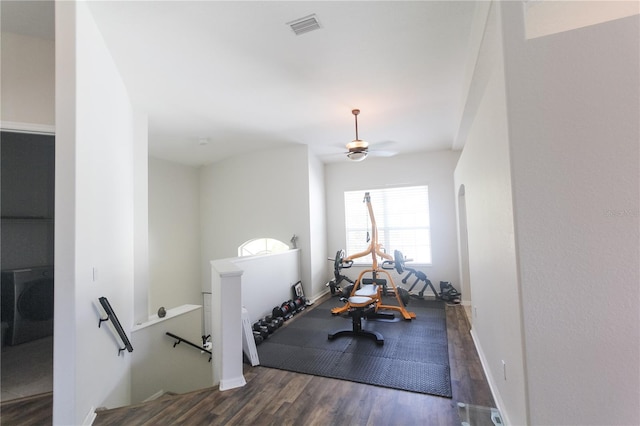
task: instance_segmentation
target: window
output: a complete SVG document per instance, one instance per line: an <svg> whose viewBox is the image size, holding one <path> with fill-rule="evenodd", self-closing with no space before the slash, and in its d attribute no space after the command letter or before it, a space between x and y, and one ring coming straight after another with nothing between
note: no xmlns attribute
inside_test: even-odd
<svg viewBox="0 0 640 426"><path fill-rule="evenodd" d="M246 256L259 255L284 252L289 250L289 246L283 242L275 239L267 238L260 238L247 241L238 247L238 257Z"/></svg>
<svg viewBox="0 0 640 426"><path fill-rule="evenodd" d="M345 202L346 252L347 256L366 250L369 244L367 237L371 232L371 223L366 205L363 202L366 191L370 194L371 205L377 226L378 234L378 240L384 251L392 256L395 250L399 250L408 259L415 263L424 264L431 264L430 220L427 186L416 186L370 190L349 191L344 193ZM371 257L366 256L359 259L354 259L354 263L370 263Z"/></svg>

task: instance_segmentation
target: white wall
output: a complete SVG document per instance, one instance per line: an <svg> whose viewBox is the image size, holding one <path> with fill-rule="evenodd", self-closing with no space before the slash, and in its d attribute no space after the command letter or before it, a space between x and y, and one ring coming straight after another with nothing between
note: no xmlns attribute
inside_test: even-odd
<svg viewBox="0 0 640 426"><path fill-rule="evenodd" d="M150 321L132 331L132 338L135 343L135 350L131 353L132 363L132 378L131 403L136 404L162 392L184 393L212 386L212 365L208 360L210 356L182 342L173 348L176 340L166 335L167 331L198 345L202 343L200 329L202 310L199 306L191 305L184 305L178 308L168 309L165 319L152 316Z"/></svg>
<svg viewBox="0 0 640 426"><path fill-rule="evenodd" d="M326 269L327 233L325 184L324 165L315 156L309 155L309 186L308 190L309 198L309 212L307 224L309 228L309 265L310 277L305 292L306 297L313 300L328 290L325 285L328 280Z"/></svg>
<svg viewBox="0 0 640 426"><path fill-rule="evenodd" d="M53 127L55 119L55 73L53 73L55 57L54 41L45 39L4 32L1 33L1 62L2 66L1 81L0 121L4 122L36 124L38 126Z"/></svg>
<svg viewBox="0 0 640 426"><path fill-rule="evenodd" d="M56 221L55 260L56 264L54 366L54 395L53 424L78 424L91 419L93 409L99 406L126 405L130 400L130 357L126 351L118 357L119 345L107 326L96 327L101 313L96 307L99 296L108 297L126 332L130 332L133 321L133 250L134 244L133 163L133 114L124 85L85 3L56 3Z"/></svg>
<svg viewBox="0 0 640 426"><path fill-rule="evenodd" d="M430 152L384 158L368 158L362 162L348 162L330 163L325 166L326 205L328 229L327 252L323 255L328 278L332 277L333 263L325 259L334 257L337 251L346 248L344 212L344 191L365 190L395 186L428 185L431 225L432 265L418 268L426 273L438 290L438 281L449 281L459 289L458 250L456 228L455 194L453 179L453 172L459 153L451 151ZM360 271L357 267L342 271L354 280ZM394 247L386 248L393 254ZM363 203L363 214L367 213ZM399 283L394 274L394 282Z"/></svg>
<svg viewBox="0 0 640 426"><path fill-rule="evenodd" d="M155 314L159 307L171 308L186 304L202 304L201 279L199 184L199 173L198 168L183 165L149 157L149 255L150 271L149 306L150 314Z"/></svg>
<svg viewBox="0 0 640 426"><path fill-rule="evenodd" d="M148 118L146 114L139 111L134 113L134 220L134 323L147 321L149 314L149 209L148 182L149 178L148 163Z"/></svg>
<svg viewBox="0 0 640 426"><path fill-rule="evenodd" d="M225 259L242 271L241 280L242 284L241 293L241 304L247 309L251 323L253 323L266 315L271 314L274 307L279 306L285 301L293 298L292 286L300 280L300 261L301 253L299 249L283 252L257 256L248 256Z"/></svg>
<svg viewBox="0 0 640 426"><path fill-rule="evenodd" d="M640 4L636 1L593 0L591 1L549 1L527 2L525 8L525 22L527 38L539 37L610 21L620 18L636 15L640 12Z"/></svg>
<svg viewBox="0 0 640 426"><path fill-rule="evenodd" d="M230 158L202 168L200 177L201 197L202 280L204 289L210 281L209 261L237 256L237 246L250 239L265 237L279 239L287 244L295 233L298 237L298 246L301 250L301 276L306 296L311 296L311 248L309 216L310 198L308 147L304 145L291 145L286 147L254 152Z"/></svg>
<svg viewBox="0 0 640 426"><path fill-rule="evenodd" d="M639 146L639 99L638 16L526 41L522 5L514 2L493 3L469 94L479 99L471 113L473 122L455 173L456 189L464 183L467 218L472 302L478 313L473 318L473 334L497 401L508 424L563 425L639 424L638 402L640 398L638 286ZM506 379L501 361L506 360Z"/></svg>
<svg viewBox="0 0 640 426"><path fill-rule="evenodd" d="M466 207L468 264L472 309L472 332L497 403L507 424L522 425L527 424L526 402L518 275L516 261L508 130L504 69L498 9L494 3L489 12L478 59L469 94L479 96L477 102L468 103L471 117L464 148L455 170L456 195L464 187L464 198L462 207ZM504 378L502 360L506 363L507 379Z"/></svg>
<svg viewBox="0 0 640 426"><path fill-rule="evenodd" d="M639 178L640 102L639 15L526 41L521 4L505 2L501 4L503 13L507 92L517 248L523 306L530 423L535 425L558 424L594 425L609 424L640 424L640 334L639 285Z"/></svg>

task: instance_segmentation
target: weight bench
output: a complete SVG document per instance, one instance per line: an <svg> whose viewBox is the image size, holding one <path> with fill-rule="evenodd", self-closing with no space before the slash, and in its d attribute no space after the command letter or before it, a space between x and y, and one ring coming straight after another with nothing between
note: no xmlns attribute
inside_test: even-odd
<svg viewBox="0 0 640 426"><path fill-rule="evenodd" d="M348 335L349 336L366 336L374 339L378 345L384 345L384 339L381 333L363 329L362 326L362 319L365 317L369 317L372 315L382 315L375 313L376 305L377 302L375 298L364 296L351 296L348 300L349 309L348 312L352 319L352 329L343 329L332 332L328 334L328 339L332 340L337 337Z"/></svg>
<svg viewBox="0 0 640 426"><path fill-rule="evenodd" d="M411 320L416 318L416 314L406 310L405 303L402 299L401 289L397 288L390 274L385 269L395 269L399 274L403 274L404 260L401 252L395 250L395 258L393 262L384 262L381 268L366 269L361 272L356 280L346 304L343 306L334 308L330 311L334 315L338 315L345 312L350 311L353 306L350 300L354 297L368 297L373 299L375 308L374 313L380 317L386 314L378 313L378 311L390 310L399 312L404 320ZM386 295L389 289L398 303L395 305L386 305L382 303L382 294L381 287ZM364 278L364 274L372 273L374 277L371 279ZM379 278L378 275L385 275L386 279ZM387 287L386 283L391 283L391 289ZM369 281L373 284L364 284ZM404 291L406 297L408 292Z"/></svg>

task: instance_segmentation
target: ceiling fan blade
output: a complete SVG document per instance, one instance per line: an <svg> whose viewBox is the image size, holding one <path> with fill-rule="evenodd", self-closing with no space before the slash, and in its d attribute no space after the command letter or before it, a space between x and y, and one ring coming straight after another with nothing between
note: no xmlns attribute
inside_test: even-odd
<svg viewBox="0 0 640 426"><path fill-rule="evenodd" d="M383 150L379 150L375 149L373 150L371 149L368 151L369 155L379 157L391 157L397 155L398 153L397 151Z"/></svg>
<svg viewBox="0 0 640 426"><path fill-rule="evenodd" d="M384 150L391 150L396 144L397 146L397 141L391 140L382 140L384 141L380 141L374 142L369 144L369 149Z"/></svg>

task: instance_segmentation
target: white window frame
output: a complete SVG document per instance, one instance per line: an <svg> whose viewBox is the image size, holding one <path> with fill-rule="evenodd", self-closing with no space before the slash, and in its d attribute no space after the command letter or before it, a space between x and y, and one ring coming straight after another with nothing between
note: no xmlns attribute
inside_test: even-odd
<svg viewBox="0 0 640 426"><path fill-rule="evenodd" d="M371 233L371 223L366 205L363 202L365 193L369 192L373 211L378 229L378 240L384 251L393 257L395 249L401 251L404 256L415 265L432 265L432 258L428 185L393 187L366 190L344 191L346 257L366 250L369 244L366 239L366 233ZM354 264L363 266L372 264L372 256L368 255L354 260Z"/></svg>
<svg viewBox="0 0 640 426"><path fill-rule="evenodd" d="M284 252L289 250L290 248L287 244L279 240L270 238L255 238L257 239L252 239L245 242L238 247L238 257L261 255Z"/></svg>

